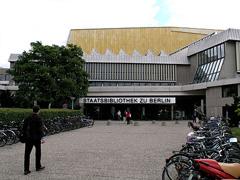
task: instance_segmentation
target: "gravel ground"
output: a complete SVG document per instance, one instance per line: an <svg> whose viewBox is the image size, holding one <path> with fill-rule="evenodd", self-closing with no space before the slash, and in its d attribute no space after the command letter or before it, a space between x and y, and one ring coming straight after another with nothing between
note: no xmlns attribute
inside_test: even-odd
<svg viewBox="0 0 240 180"><path fill-rule="evenodd" d="M178 125L171 121L166 122L166 126L162 126L161 122L156 122L156 124L152 124L151 121L139 121L138 126L124 124L121 122L112 121L108 127L106 121L96 121L94 127L90 128L83 128L50 136L45 138L46 142L42 146L42 165L46 166L45 170L38 172L35 171L35 150L32 151L30 169L33 172L26 176L23 173L24 144L19 143L15 145L0 147L0 180L7 180L31 179L36 180L123 180L161 180L162 169L165 163L165 159L171 155L173 150L178 150L185 141L187 133L190 131L186 121L180 121Z"/></svg>

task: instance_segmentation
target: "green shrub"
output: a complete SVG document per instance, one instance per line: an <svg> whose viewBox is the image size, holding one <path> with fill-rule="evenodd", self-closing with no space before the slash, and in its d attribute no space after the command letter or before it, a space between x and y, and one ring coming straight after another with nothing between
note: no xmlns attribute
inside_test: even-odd
<svg viewBox="0 0 240 180"><path fill-rule="evenodd" d="M12 121L16 122L20 122L22 121L28 116L32 113L32 109L11 108L10 108L0 108L0 121L4 122L2 123L7 123ZM65 117L70 116L81 115L81 113L79 110L61 109L41 109L40 111L40 115L44 120L51 119L55 117Z"/></svg>
<svg viewBox="0 0 240 180"><path fill-rule="evenodd" d="M233 135L239 138L240 138L240 128L236 127L232 128L231 127L231 131Z"/></svg>

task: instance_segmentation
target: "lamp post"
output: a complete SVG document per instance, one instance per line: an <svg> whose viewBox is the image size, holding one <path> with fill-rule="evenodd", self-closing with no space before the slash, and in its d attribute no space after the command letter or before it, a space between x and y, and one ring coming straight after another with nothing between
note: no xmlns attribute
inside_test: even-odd
<svg viewBox="0 0 240 180"><path fill-rule="evenodd" d="M72 111L74 106L74 101L75 97L70 97L70 98L72 101Z"/></svg>

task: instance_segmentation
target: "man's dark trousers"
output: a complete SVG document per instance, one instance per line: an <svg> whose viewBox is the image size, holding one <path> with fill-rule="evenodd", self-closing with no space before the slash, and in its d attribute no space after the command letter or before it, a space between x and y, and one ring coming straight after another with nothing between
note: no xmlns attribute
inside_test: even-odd
<svg viewBox="0 0 240 180"><path fill-rule="evenodd" d="M35 156L36 164L36 169L40 168L41 166L41 140L36 140L34 141L29 141L25 143L25 148L24 165L24 169L25 171L29 171L30 160L30 156L33 146L35 146L36 152L35 154L36 158Z"/></svg>

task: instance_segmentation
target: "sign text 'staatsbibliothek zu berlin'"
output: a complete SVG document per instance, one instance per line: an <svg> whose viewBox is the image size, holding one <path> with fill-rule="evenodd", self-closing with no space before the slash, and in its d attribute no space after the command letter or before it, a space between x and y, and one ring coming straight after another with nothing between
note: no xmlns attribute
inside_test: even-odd
<svg viewBox="0 0 240 180"><path fill-rule="evenodd" d="M86 97L84 98L80 98L79 102L81 103L90 104L175 104L176 102L176 101L175 97Z"/></svg>

